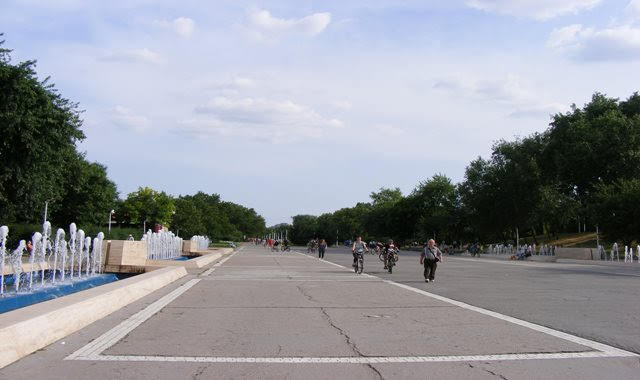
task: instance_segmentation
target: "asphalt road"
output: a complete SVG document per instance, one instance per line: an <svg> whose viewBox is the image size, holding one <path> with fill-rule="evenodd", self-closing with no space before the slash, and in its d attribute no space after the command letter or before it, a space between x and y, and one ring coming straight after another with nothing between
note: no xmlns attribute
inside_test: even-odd
<svg viewBox="0 0 640 380"><path fill-rule="evenodd" d="M640 353L640 263L631 264L604 262L558 262L554 263L513 261L454 256L445 257L445 263L440 263L436 272L437 281L433 284L424 283L418 252L401 251L399 261L392 274L387 274L377 256L365 255L365 272L385 279L392 280L477 306L512 316L634 352ZM351 266L352 256L349 248L329 248L324 259L346 266Z"/></svg>
<svg viewBox="0 0 640 380"><path fill-rule="evenodd" d="M589 323L576 320L576 312L559 318L567 301L580 305L582 276L607 277L606 271L623 271L619 278L637 280L623 269L601 269L557 266L563 275L543 267L475 262L463 259L450 259L440 266L436 284L424 284L415 254L402 256L396 271L391 276L380 272L381 265L368 255L364 269L371 274L357 275L339 263L350 265L350 253L343 249L331 249L325 262L299 253L272 253L260 247L246 245L223 263L198 271L27 357L0 370L0 379L183 379L187 378L330 379L354 378L371 379L439 378L464 379L600 379L604 378L635 379L640 371L640 362L635 354L527 322L543 319L579 332ZM616 342L634 341L607 335L621 332L594 323L591 329ZM552 285L562 285L555 277L565 277L573 286L560 297ZM617 310L609 310L610 319L622 319ZM603 292L607 292L606 284L598 283ZM524 309L519 304L531 304Z"/></svg>

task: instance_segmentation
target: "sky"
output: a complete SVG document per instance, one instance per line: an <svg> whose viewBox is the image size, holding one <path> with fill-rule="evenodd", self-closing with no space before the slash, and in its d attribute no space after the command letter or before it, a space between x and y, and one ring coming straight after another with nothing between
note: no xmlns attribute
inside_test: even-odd
<svg viewBox="0 0 640 380"><path fill-rule="evenodd" d="M203 191L252 208L265 217L268 225L290 221L292 215L330 212L369 199L369 194L383 187L399 187L406 195L420 182L440 173L462 182L466 165L479 156L487 157L495 140L520 138L547 129L552 114L585 104L596 91L624 99L640 89L640 0L418 0L164 1L3 0L0 6L0 23L6 48L12 49L14 62L35 59L40 78L50 77L63 96L81 104L86 138L79 146L89 160L105 164L122 197L144 185L178 196Z"/></svg>

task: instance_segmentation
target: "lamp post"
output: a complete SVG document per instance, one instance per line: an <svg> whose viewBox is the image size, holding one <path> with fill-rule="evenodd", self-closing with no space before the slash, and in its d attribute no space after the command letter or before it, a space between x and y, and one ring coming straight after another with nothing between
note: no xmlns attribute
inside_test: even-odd
<svg viewBox="0 0 640 380"><path fill-rule="evenodd" d="M48 199L45 201L44 218L43 223L46 223L47 219L48 205L49 202L53 200L52 199Z"/></svg>
<svg viewBox="0 0 640 380"><path fill-rule="evenodd" d="M108 232L110 236L111 227L112 215L115 214L115 210L112 209L109 214L108 225Z"/></svg>

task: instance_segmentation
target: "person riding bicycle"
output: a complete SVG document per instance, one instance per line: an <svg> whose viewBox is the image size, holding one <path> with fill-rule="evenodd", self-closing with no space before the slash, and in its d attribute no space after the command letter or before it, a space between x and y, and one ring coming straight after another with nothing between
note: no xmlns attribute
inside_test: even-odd
<svg viewBox="0 0 640 380"><path fill-rule="evenodd" d="M383 249L384 265L384 269L388 269L388 260L392 257L391 255L395 252L397 248L394 243L393 239L389 239L385 245L384 243Z"/></svg>
<svg viewBox="0 0 640 380"><path fill-rule="evenodd" d="M368 252L369 250L366 243L362 241L362 237L358 236L356 241L354 242L352 247L353 261L353 267L355 268L357 265L357 255L361 255L365 252Z"/></svg>

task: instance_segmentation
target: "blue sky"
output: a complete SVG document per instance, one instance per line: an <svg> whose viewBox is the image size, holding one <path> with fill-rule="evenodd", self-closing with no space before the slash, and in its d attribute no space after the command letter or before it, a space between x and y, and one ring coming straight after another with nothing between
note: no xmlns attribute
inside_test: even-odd
<svg viewBox="0 0 640 380"><path fill-rule="evenodd" d="M39 76L50 76L64 96L78 102L84 110L86 140L80 146L89 159L106 165L122 196L144 185L176 195L205 191L256 209L272 224L290 221L290 216L301 213L320 214L368 200L369 193L383 186L410 192L418 182L441 172L459 182L470 159L489 153L492 142L545 130L553 113L568 110L572 102L582 106L596 90L615 97L625 97L640 89L640 0L466 0L436 1L388 0L366 1L156 1L146 0L94 2L75 0L4 0L0 6L0 23L7 47L14 49L13 60L37 59Z"/></svg>

